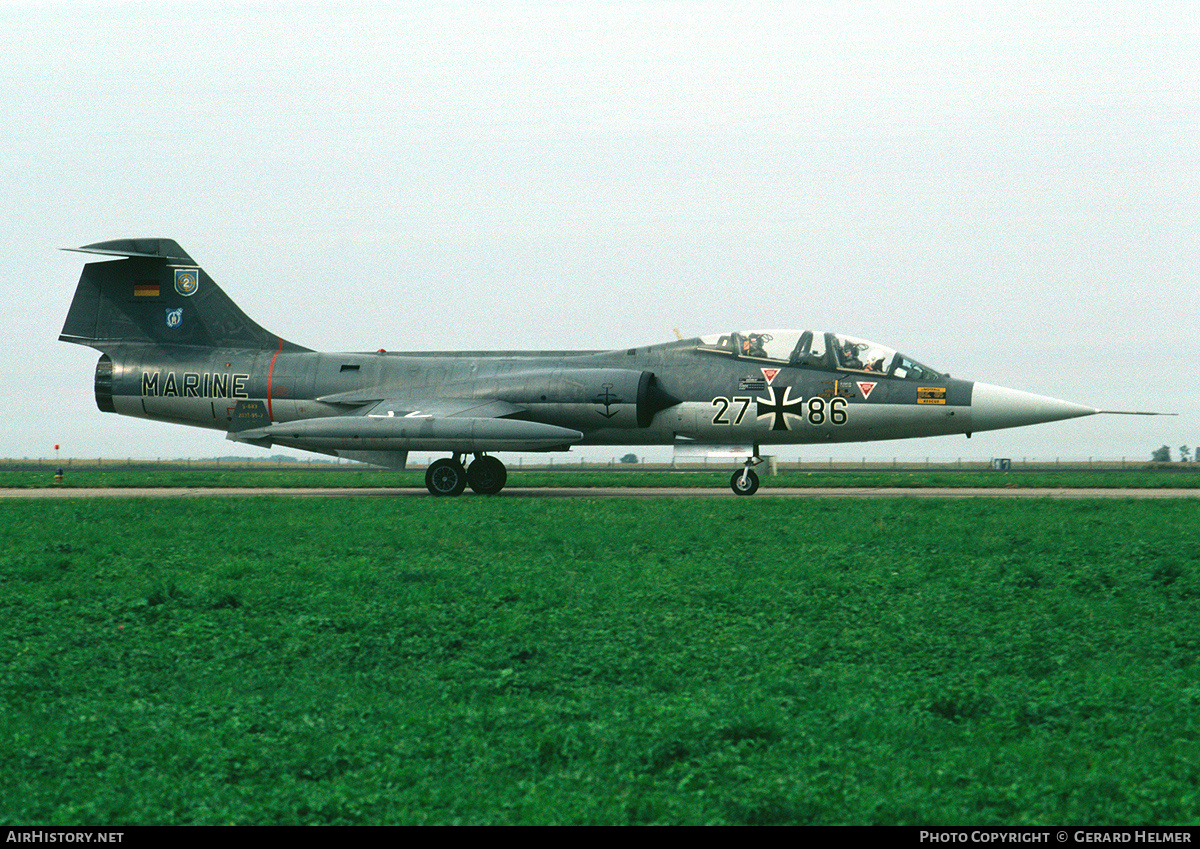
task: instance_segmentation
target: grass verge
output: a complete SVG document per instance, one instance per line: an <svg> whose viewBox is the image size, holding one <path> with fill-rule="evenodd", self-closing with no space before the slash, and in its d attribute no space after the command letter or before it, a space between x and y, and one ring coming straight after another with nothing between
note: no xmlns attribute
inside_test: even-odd
<svg viewBox="0 0 1200 849"><path fill-rule="evenodd" d="M1200 546L1194 532L1200 510L1191 502L772 501L768 500L305 500L263 499L0 502L0 681L0 773L7 778L0 819L13 824L300 823L1163 824L1200 820Z"/></svg>
<svg viewBox="0 0 1200 849"><path fill-rule="evenodd" d="M55 484L54 469L0 470L0 488L195 487L315 487L424 488L424 469L393 471L363 466L317 468L187 467L166 465L159 467L68 469L61 484ZM1020 471L1003 473L979 470L782 471L775 477L759 470L763 488L891 487L1084 488L1200 488L1200 463L1195 469L1053 470ZM509 469L508 487L665 487L727 488L736 463L720 471L534 470Z"/></svg>

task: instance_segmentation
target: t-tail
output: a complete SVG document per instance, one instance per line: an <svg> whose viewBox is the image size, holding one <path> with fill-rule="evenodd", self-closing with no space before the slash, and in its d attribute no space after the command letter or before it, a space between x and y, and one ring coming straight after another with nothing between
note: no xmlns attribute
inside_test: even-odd
<svg viewBox="0 0 1200 849"><path fill-rule="evenodd" d="M97 243L70 250L125 258L120 260L88 263L84 268L59 339L93 347L107 354L122 346L140 344L252 350L307 350L270 333L247 316L213 281L175 241L167 239L124 239Z"/></svg>
<svg viewBox="0 0 1200 849"><path fill-rule="evenodd" d="M72 250L122 258L89 263L84 267L59 340L90 346L102 352L95 373L95 402L102 411L226 430L238 401L271 397L270 377L280 353L308 351L271 333L249 318L213 281L175 241L166 239L127 239L96 243Z"/></svg>

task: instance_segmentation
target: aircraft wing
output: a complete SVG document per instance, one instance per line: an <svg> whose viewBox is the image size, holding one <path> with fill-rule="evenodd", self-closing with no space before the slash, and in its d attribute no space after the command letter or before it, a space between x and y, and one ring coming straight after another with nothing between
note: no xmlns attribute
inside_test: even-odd
<svg viewBox="0 0 1200 849"><path fill-rule="evenodd" d="M368 408L346 415L329 416L286 422L271 422L264 401L239 401L233 415L227 439L265 446L276 444L317 451L400 451L423 450L466 454L493 451L538 451L564 449L583 439L583 433L573 429L508 417L523 412L523 408L505 401L482 399L396 399L383 399Z"/></svg>
<svg viewBox="0 0 1200 849"><path fill-rule="evenodd" d="M371 417L398 417L410 419L435 418L504 418L526 412L526 408L505 401L489 399L420 398L393 398L381 400L365 411L364 415Z"/></svg>

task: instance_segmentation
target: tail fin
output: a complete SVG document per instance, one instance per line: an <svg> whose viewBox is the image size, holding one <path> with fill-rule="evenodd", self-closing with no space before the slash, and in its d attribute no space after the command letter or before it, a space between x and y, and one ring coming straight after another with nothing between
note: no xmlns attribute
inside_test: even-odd
<svg viewBox="0 0 1200 849"><path fill-rule="evenodd" d="M122 257L126 259L85 264L59 340L91 346L102 351L128 343L180 344L193 346L304 351L308 349L286 342L251 320L172 239L124 239L93 244L70 250Z"/></svg>

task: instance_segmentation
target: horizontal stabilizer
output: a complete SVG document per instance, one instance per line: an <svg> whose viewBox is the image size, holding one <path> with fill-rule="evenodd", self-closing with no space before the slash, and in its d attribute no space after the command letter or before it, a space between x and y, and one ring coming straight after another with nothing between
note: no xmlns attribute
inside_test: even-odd
<svg viewBox="0 0 1200 849"><path fill-rule="evenodd" d="M64 248L64 250L114 256L159 258L193 264L192 258L172 239L124 239L101 242L76 248Z"/></svg>

